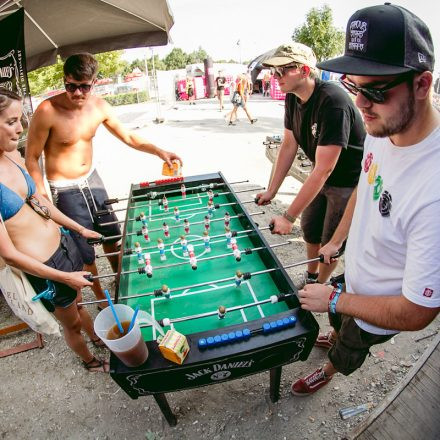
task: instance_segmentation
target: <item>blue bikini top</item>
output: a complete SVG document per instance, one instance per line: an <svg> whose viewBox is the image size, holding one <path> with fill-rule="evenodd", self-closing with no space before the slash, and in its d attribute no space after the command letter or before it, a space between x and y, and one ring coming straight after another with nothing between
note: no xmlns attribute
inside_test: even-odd
<svg viewBox="0 0 440 440"><path fill-rule="evenodd" d="M10 160L21 170L26 181L28 191L27 194L26 200L24 200L15 192L10 189L4 184L0 183L0 209L1 215L4 221L5 221L12 217L19 211L26 201L28 199L36 192L36 186L34 181L30 175L19 165L12 160L13 159L7 158Z"/></svg>

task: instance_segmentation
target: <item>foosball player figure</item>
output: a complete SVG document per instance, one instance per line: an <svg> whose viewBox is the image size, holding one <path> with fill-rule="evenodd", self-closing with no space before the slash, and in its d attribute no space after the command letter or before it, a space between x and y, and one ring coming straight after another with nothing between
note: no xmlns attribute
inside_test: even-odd
<svg viewBox="0 0 440 440"><path fill-rule="evenodd" d="M230 214L227 212L225 212L224 219L224 223L225 227L229 227L230 223Z"/></svg>
<svg viewBox="0 0 440 440"><path fill-rule="evenodd" d="M210 227L210 219L208 215L207 214L204 218L204 226L206 231L209 231Z"/></svg>
<svg viewBox="0 0 440 440"><path fill-rule="evenodd" d="M145 242L150 242L149 233L148 229L146 225L143 225L142 228L142 235L143 235L145 240L147 241Z"/></svg>
<svg viewBox="0 0 440 440"><path fill-rule="evenodd" d="M226 242L227 248L232 248L231 242L232 234L232 233L230 229L231 228L225 227L225 232Z"/></svg>
<svg viewBox="0 0 440 440"><path fill-rule="evenodd" d="M208 198L209 201L213 201L214 195L213 191L211 190L213 189L209 189L207 192Z"/></svg>
<svg viewBox="0 0 440 440"><path fill-rule="evenodd" d="M162 230L163 229L164 234L165 238L169 238L170 237L169 228L169 227L165 221L163 224Z"/></svg>
<svg viewBox="0 0 440 440"><path fill-rule="evenodd" d="M210 200L208 202L207 208L208 206L208 216L211 217L213 216L214 206L213 202L214 201Z"/></svg>
<svg viewBox="0 0 440 440"><path fill-rule="evenodd" d="M204 231L203 233L203 237L204 245L206 252L211 252L210 239L209 233L208 231Z"/></svg>
<svg viewBox="0 0 440 440"><path fill-rule="evenodd" d="M223 319L225 317L226 313L226 308L223 306L219 306L218 309L218 317L219 319Z"/></svg>
<svg viewBox="0 0 440 440"><path fill-rule="evenodd" d="M236 242L236 238L231 238L231 245L233 252L233 254L237 262L241 261L241 252L238 247Z"/></svg>
<svg viewBox="0 0 440 440"><path fill-rule="evenodd" d="M151 258L150 253L146 253L144 254L145 264L145 270L148 278L152 278L153 268L151 264Z"/></svg>
<svg viewBox="0 0 440 440"><path fill-rule="evenodd" d="M189 244L188 246L189 258L190 256L189 262L193 270L196 270L197 268L197 259L194 252L194 248L193 245Z"/></svg>
<svg viewBox="0 0 440 440"><path fill-rule="evenodd" d="M180 222L180 213L178 207L175 207L174 210L174 214L176 222Z"/></svg>
<svg viewBox="0 0 440 440"><path fill-rule="evenodd" d="M184 228L185 234L189 234L190 230L190 224L188 219L184 219Z"/></svg>
<svg viewBox="0 0 440 440"><path fill-rule="evenodd" d="M187 243L188 243L186 239L185 235L181 235L180 238L180 243L182 247L182 252L185 257L189 255L188 252L188 248Z"/></svg>
<svg viewBox="0 0 440 440"><path fill-rule="evenodd" d="M182 198L185 199L186 197L186 188L184 184L181 184L181 190Z"/></svg>
<svg viewBox="0 0 440 440"><path fill-rule="evenodd" d="M146 226L147 224L147 217L146 217L144 212L141 212L139 216L139 218L142 223L142 224Z"/></svg>
<svg viewBox="0 0 440 440"><path fill-rule="evenodd" d="M169 299L170 297L170 288L165 284L163 284L161 288L162 294L165 298Z"/></svg>
<svg viewBox="0 0 440 440"><path fill-rule="evenodd" d="M165 261L166 259L165 251L165 247L162 239L160 237L157 241L158 243L157 248L158 246L161 261Z"/></svg>
<svg viewBox="0 0 440 440"><path fill-rule="evenodd" d="M142 248L139 242L135 242L135 250L134 248L136 255L137 253L137 259L139 264L143 264L144 262L143 256L142 253Z"/></svg>
<svg viewBox="0 0 440 440"><path fill-rule="evenodd" d="M236 287L241 287L241 284L243 279L243 275L241 271L239 270L237 270L235 274L235 281Z"/></svg>
<svg viewBox="0 0 440 440"><path fill-rule="evenodd" d="M163 207L165 212L169 212L168 201L165 195L164 196L162 200Z"/></svg>

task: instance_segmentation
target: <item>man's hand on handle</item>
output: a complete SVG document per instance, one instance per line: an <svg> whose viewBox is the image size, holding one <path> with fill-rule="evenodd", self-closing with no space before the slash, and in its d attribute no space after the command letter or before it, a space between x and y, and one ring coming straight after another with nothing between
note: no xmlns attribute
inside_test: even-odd
<svg viewBox="0 0 440 440"><path fill-rule="evenodd" d="M260 193L257 194L255 198L255 203L260 206L266 205L270 204L275 195L271 191L267 190L267 191Z"/></svg>

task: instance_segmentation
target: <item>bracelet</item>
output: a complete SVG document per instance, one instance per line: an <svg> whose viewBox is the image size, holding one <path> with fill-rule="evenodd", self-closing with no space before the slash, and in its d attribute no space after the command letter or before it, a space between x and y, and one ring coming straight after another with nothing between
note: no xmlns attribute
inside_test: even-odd
<svg viewBox="0 0 440 440"><path fill-rule="evenodd" d="M282 215L283 217L289 221L289 222L294 223L296 219L296 217L294 217L288 214L287 209Z"/></svg>
<svg viewBox="0 0 440 440"><path fill-rule="evenodd" d="M329 297L328 308L329 313L334 314L336 313L336 305L340 295L342 292L342 284L338 283L333 289Z"/></svg>

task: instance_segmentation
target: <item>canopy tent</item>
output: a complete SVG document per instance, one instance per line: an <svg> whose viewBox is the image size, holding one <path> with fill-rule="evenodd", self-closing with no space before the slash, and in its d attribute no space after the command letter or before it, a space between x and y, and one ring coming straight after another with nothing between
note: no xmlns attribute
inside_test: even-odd
<svg viewBox="0 0 440 440"><path fill-rule="evenodd" d="M55 63L57 54L64 58L74 53L83 52L98 53L112 50L165 45L169 43L169 32L174 22L166 0L0 0L0 20L24 6L25 14L25 46L27 67L28 71Z"/></svg>
<svg viewBox="0 0 440 440"><path fill-rule="evenodd" d="M264 67L262 63L269 58L272 57L275 52L276 48L274 48L260 55L253 60L248 64L248 68L250 72L251 76L251 80L254 84L256 80L261 71Z"/></svg>

